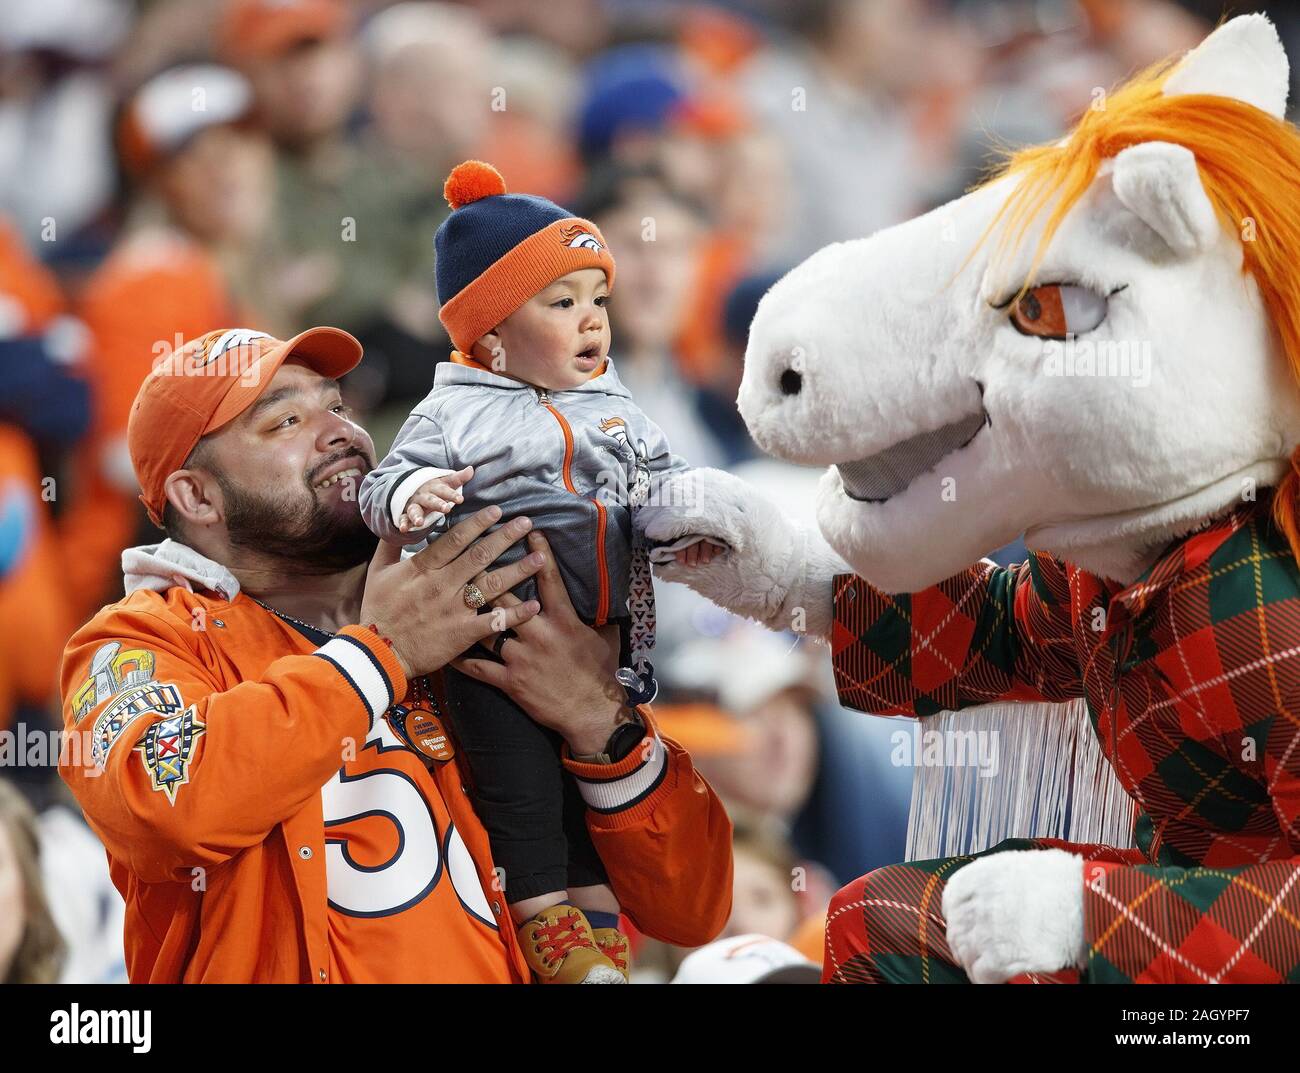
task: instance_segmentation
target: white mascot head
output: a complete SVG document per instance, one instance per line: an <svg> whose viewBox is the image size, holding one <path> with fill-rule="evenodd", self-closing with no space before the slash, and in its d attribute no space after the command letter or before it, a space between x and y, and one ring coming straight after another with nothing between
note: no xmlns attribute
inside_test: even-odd
<svg viewBox="0 0 1300 1073"><path fill-rule="evenodd" d="M1295 502L1300 479L1291 463L1300 430L1300 134L1283 120L1290 74L1274 27L1262 16L1243 16L1223 25L1180 62L1149 72L1097 103L1062 142L1017 153L997 179L948 205L875 236L828 246L782 278L762 300L751 329L739 406L759 446L789 461L830 466L820 490L819 523L828 541L866 580L889 592L917 591L949 576L1024 532L1027 544L1119 582L1134 580L1168 542L1268 486L1279 485L1274 511L1298 548Z"/></svg>

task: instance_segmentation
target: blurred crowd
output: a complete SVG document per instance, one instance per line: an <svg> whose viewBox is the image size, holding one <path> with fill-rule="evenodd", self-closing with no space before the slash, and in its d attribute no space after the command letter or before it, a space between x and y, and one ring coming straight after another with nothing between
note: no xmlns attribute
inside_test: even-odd
<svg viewBox="0 0 1300 1073"><path fill-rule="evenodd" d="M1193 46L1227 9L1268 10L1288 40L1300 34L1295 6L1149 0L580 0L447 2L354 0L0 0L0 698L0 727L18 747L0 751L0 979L121 979L120 914L97 843L64 802L50 757L34 763L14 733L60 726L55 678L64 640L97 606L121 596L121 549L161 539L141 510L125 444L130 401L154 361L215 326L251 326L284 338L315 323L342 326L363 340L367 357L345 388L381 453L451 347L437 322L432 237L446 211L441 183L452 165L472 157L493 162L512 190L542 194L599 224L617 261L612 357L633 395L686 459L781 482L784 503L810 517L815 472L783 472L759 458L734 407L749 320L767 286L823 244L866 235L955 197L981 177L996 147L1056 138L1103 87L1164 56ZM736 905L728 933L782 939L819 963L824 905L837 885L903 855L911 772L889 764L889 725L837 707L824 654L799 639L757 632L672 586L660 586L661 723L692 751L736 818ZM685 953L644 947L643 979L671 979Z"/></svg>

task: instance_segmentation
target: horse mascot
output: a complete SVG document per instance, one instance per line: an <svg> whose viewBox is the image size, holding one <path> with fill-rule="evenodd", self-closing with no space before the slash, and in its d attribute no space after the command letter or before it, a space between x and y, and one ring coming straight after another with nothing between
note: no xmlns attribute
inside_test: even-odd
<svg viewBox="0 0 1300 1073"><path fill-rule="evenodd" d="M987 851L883 867L841 889L829 907L826 981L1300 982L1300 189L1300 133L1284 120L1290 70L1278 34L1264 16L1228 20L1195 49L1099 99L1064 140L1014 154L997 177L958 200L888 231L821 249L770 288L751 326L738 405L758 445L788 462L829 467L819 488L818 532L798 527L752 487L718 470L675 476L640 521L651 542L707 535L730 549L705 566L662 565L658 573L775 629L800 629L829 643L842 704L876 714L921 717L996 701L1029 719L1048 702L1079 701L1112 774L1135 804L1128 845L1037 839L1007 840ZM1023 534L1030 561L1003 569L981 558Z"/></svg>

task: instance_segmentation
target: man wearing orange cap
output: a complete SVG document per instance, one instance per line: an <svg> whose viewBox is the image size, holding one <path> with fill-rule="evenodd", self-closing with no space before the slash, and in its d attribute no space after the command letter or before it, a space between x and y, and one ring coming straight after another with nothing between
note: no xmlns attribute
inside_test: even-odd
<svg viewBox="0 0 1300 1073"><path fill-rule="evenodd" d="M219 49L234 63L240 56L252 61L279 56L302 45L330 39L349 29L351 20L345 4L337 0L230 0L223 11L219 31Z"/></svg>
<svg viewBox="0 0 1300 1073"><path fill-rule="evenodd" d="M293 152L310 153L319 141L330 139L348 119L360 86L360 60L351 38L351 16L342 0L227 0L218 27L218 52L224 62L238 69L250 79L261 123L277 144Z"/></svg>
<svg viewBox="0 0 1300 1073"><path fill-rule="evenodd" d="M357 340L334 328L315 328L284 342L245 328L210 332L158 364L136 395L129 430L130 455L150 515L167 529L168 540L123 555L129 595L101 611L69 641L63 664L64 722L86 749L66 751L60 771L107 848L114 882L127 901L126 956L132 981L521 982L529 979L481 825L466 793L455 741L441 727L439 670L473 643L513 627L511 694L534 719L562 736L575 756L599 753L617 727L638 717L646 724L642 744L617 763L565 761L576 776L602 780L602 809L588 812L587 824L625 911L643 932L668 942L694 947L717 935L730 911L730 826L721 806L678 745L657 735L651 712L628 712L608 646L577 618L543 536L529 534L530 554L509 566L490 567L531 525L520 517L483 536L501 517L496 507L474 514L405 562L367 534L354 489L374 464L373 444L343 406L336 381L361 359ZM519 603L506 590L535 574L539 600ZM540 940L559 952L574 938L558 929ZM474 610L497 597L492 615Z"/></svg>

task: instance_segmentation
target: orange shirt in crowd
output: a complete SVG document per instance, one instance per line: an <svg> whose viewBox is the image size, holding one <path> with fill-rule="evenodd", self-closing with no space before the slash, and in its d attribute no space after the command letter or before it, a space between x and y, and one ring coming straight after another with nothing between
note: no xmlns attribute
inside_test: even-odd
<svg viewBox="0 0 1300 1073"><path fill-rule="evenodd" d="M678 369L686 379L697 385L709 386L719 374L726 346L723 318L725 302L732 289L744 275L749 262L750 246L748 239L716 229L702 241L693 271L694 282L683 309L675 347Z"/></svg>
<svg viewBox="0 0 1300 1073"><path fill-rule="evenodd" d="M0 578L0 634L5 643L0 646L0 731L8 728L20 703L39 707L50 703L56 695L61 651L72 627L62 580L58 551L42 494L42 480L35 451L28 437L15 427L0 424L0 541L5 562Z"/></svg>
<svg viewBox="0 0 1300 1073"><path fill-rule="evenodd" d="M0 656L0 730L9 727L18 704L42 705L55 697L60 653L71 627L61 566L49 516L48 498L34 444L20 428L0 424L0 536L5 564L0 571L0 637L6 638ZM0 218L0 315L5 336L37 335L65 310L62 295L52 274L26 251L17 232Z"/></svg>
<svg viewBox="0 0 1300 1073"><path fill-rule="evenodd" d="M27 251L17 231L4 219L0 217L0 294L8 299L4 313L5 335L34 334L44 330L53 319L64 311L65 303L57 282L51 272ZM10 325L10 316L15 313L21 315L21 324ZM8 307L10 302L15 303L12 312Z"/></svg>

